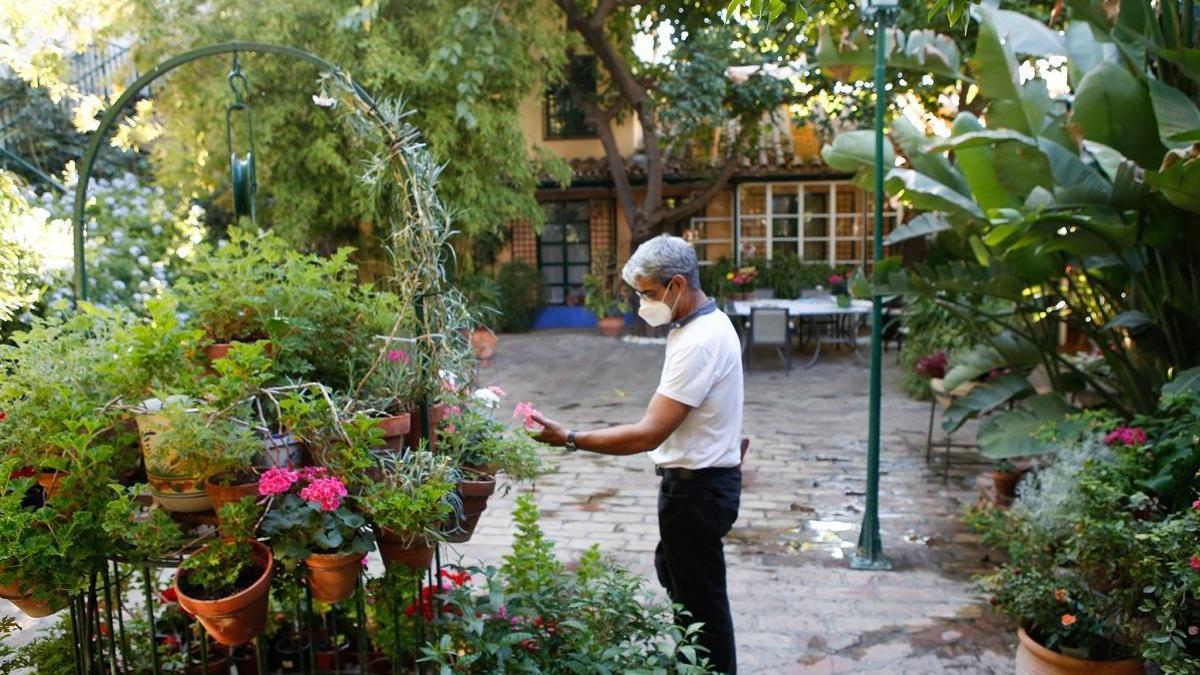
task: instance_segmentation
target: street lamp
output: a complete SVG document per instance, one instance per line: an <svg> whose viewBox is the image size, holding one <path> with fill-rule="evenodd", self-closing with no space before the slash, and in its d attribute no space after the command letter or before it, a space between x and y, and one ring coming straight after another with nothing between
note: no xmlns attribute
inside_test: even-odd
<svg viewBox="0 0 1200 675"><path fill-rule="evenodd" d="M891 562L883 555L878 516L882 348L882 305L880 296L873 293L872 321L866 502L857 548L849 558L850 568L858 570L892 570ZM873 19L875 24L876 56L874 75L875 104L874 211L873 253L872 257L876 268L880 259L883 245L884 161L884 129L887 30L898 11L899 0L863 0L862 12L865 19Z"/></svg>

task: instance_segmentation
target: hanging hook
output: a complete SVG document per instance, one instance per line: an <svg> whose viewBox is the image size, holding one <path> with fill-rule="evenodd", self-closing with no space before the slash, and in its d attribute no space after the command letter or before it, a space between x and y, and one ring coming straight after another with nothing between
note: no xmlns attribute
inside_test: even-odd
<svg viewBox="0 0 1200 675"><path fill-rule="evenodd" d="M234 105L240 107L245 105L243 98L249 98L250 96L248 81L241 69L239 52L234 52L232 69L227 76L227 80L234 96Z"/></svg>

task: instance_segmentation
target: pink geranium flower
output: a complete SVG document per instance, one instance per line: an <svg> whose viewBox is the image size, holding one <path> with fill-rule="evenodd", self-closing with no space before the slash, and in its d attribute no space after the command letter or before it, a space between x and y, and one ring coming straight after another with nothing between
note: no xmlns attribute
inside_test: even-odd
<svg viewBox="0 0 1200 675"><path fill-rule="evenodd" d="M286 493L293 485L301 477L299 472L285 467L272 467L262 474L259 481L259 494L263 496L271 496Z"/></svg>
<svg viewBox="0 0 1200 675"><path fill-rule="evenodd" d="M1110 446L1120 444L1130 447L1139 447L1147 441L1147 436L1144 430L1139 427L1133 427L1121 426L1108 433L1105 438L1106 444Z"/></svg>
<svg viewBox="0 0 1200 675"><path fill-rule="evenodd" d="M533 419L534 416L541 416L541 412L534 408L530 402L520 402L515 407L513 415L514 419L523 419L523 423L526 429L537 431L541 431L544 427Z"/></svg>
<svg viewBox="0 0 1200 675"><path fill-rule="evenodd" d="M334 478L317 478L299 492L302 499L318 504L323 511L334 511L340 506L342 498L348 494L347 490L339 479Z"/></svg>
<svg viewBox="0 0 1200 675"><path fill-rule="evenodd" d="M388 360L392 363L402 362L406 365L411 362L410 356L403 350L391 350L388 354Z"/></svg>
<svg viewBox="0 0 1200 675"><path fill-rule="evenodd" d="M497 396L502 397L507 395L503 389L497 385L492 385L486 388Z"/></svg>

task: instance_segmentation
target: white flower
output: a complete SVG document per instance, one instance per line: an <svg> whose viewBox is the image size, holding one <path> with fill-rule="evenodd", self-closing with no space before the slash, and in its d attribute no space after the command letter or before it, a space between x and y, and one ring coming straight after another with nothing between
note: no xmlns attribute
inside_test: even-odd
<svg viewBox="0 0 1200 675"><path fill-rule="evenodd" d="M122 291L126 289L126 284L121 280L113 280L112 284L113 288L118 291Z"/></svg>
<svg viewBox="0 0 1200 675"><path fill-rule="evenodd" d="M337 102L336 99L323 94L313 94L312 99L313 103L319 107L327 108L331 108L335 106Z"/></svg>
<svg viewBox="0 0 1200 675"><path fill-rule="evenodd" d="M119 243L124 240L125 234L123 230L116 229L111 232L111 238L114 243Z"/></svg>
<svg viewBox="0 0 1200 675"><path fill-rule="evenodd" d="M140 255L137 259L138 264L144 267L149 266L151 262L148 256L144 255Z"/></svg>
<svg viewBox="0 0 1200 675"><path fill-rule="evenodd" d="M151 229L152 233L156 236L161 235L163 231L162 225L154 224Z"/></svg>
<svg viewBox="0 0 1200 675"><path fill-rule="evenodd" d="M490 409L494 409L498 407L500 403L500 397L492 391L486 388L480 388L473 393L472 398Z"/></svg>
<svg viewBox="0 0 1200 675"><path fill-rule="evenodd" d="M139 246L135 245L129 248L128 251L129 255L134 256L140 256L143 251Z"/></svg>

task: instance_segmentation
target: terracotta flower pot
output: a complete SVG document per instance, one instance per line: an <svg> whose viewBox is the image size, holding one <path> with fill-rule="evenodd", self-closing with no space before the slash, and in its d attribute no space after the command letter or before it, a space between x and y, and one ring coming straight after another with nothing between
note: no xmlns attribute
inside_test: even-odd
<svg viewBox="0 0 1200 675"><path fill-rule="evenodd" d="M207 345L203 350L206 357L210 362L216 361L227 357L232 344L227 342L220 342Z"/></svg>
<svg viewBox="0 0 1200 675"><path fill-rule="evenodd" d="M184 674L189 675L226 675L229 671L232 661L227 649L216 645L209 645L207 656L207 670L204 666L202 654L198 646L193 648L189 651L190 663L185 667Z"/></svg>
<svg viewBox="0 0 1200 675"><path fill-rule="evenodd" d="M412 428L412 414L405 412L378 420L377 425L383 432L383 437L386 445L391 451L400 452L403 448L405 438Z"/></svg>
<svg viewBox="0 0 1200 675"><path fill-rule="evenodd" d="M1016 493L1016 489L1018 482L1026 471L1019 469L1015 469L1010 471L1002 471L996 470L992 471L992 477L998 503L1007 504L1011 503Z"/></svg>
<svg viewBox="0 0 1200 675"><path fill-rule="evenodd" d="M258 497L258 477L252 474L234 476L234 483L230 485L225 485L219 482L215 483L211 477L205 481L204 490L219 518L221 508L226 504L239 502L243 497Z"/></svg>
<svg viewBox="0 0 1200 675"><path fill-rule="evenodd" d="M314 649L315 663L318 672L325 673L334 673L355 664L356 660L349 641L343 640L336 643L327 638L317 642Z"/></svg>
<svg viewBox="0 0 1200 675"><path fill-rule="evenodd" d="M480 327L473 330L470 336L472 347L477 358L483 366L490 365L495 354L498 338L492 330L484 327Z"/></svg>
<svg viewBox="0 0 1200 675"><path fill-rule="evenodd" d="M31 592L24 592L15 584L0 585L0 598L8 600L29 617L34 618L41 618L49 616L61 610L67 603L66 595L55 594L48 600L36 599Z"/></svg>
<svg viewBox="0 0 1200 675"><path fill-rule="evenodd" d="M597 325L599 330L604 337L615 338L619 336L625 325L625 321L623 317L608 316L598 319Z"/></svg>
<svg viewBox="0 0 1200 675"><path fill-rule="evenodd" d="M242 647L234 650L232 656L235 667L236 666L238 675L259 675L258 663L256 650L252 647Z"/></svg>
<svg viewBox="0 0 1200 675"><path fill-rule="evenodd" d="M489 497L494 493L496 484L494 476L475 474L472 479L460 481L457 485L457 490L461 498L463 509L462 520L456 522L456 517L452 514L449 525L444 533L447 541L454 543L465 543L471 539L483 512L486 508Z"/></svg>
<svg viewBox="0 0 1200 675"><path fill-rule="evenodd" d="M173 584L181 608L196 616L211 637L222 645L235 646L247 643L262 631L267 617L268 592L273 572L273 555L270 549L260 542L251 541L253 565L262 570L260 576L250 586L227 597L214 600L202 600L188 596L181 587L180 581L186 570L181 569L176 572Z"/></svg>
<svg viewBox="0 0 1200 675"><path fill-rule="evenodd" d="M420 535L409 536L403 533L397 533L381 528L377 536L378 547L385 566L389 569L395 565L400 565L410 570L419 572L427 569L433 560L435 549L434 545L427 537Z"/></svg>
<svg viewBox="0 0 1200 675"><path fill-rule="evenodd" d="M309 585L313 598L321 602L334 603L342 601L352 596L357 588L358 576L365 554L355 552L326 554L322 553L313 553L304 560L309 570Z"/></svg>
<svg viewBox="0 0 1200 675"><path fill-rule="evenodd" d="M1145 672L1143 662L1138 659L1128 659L1110 662L1086 660L1068 656L1051 650L1037 643L1022 629L1018 630L1019 643L1016 655L1016 675L1141 675Z"/></svg>
<svg viewBox="0 0 1200 675"><path fill-rule="evenodd" d="M44 470L38 473L37 481L44 491L46 501L53 499L58 493L62 482L69 474L64 472L49 470Z"/></svg>

